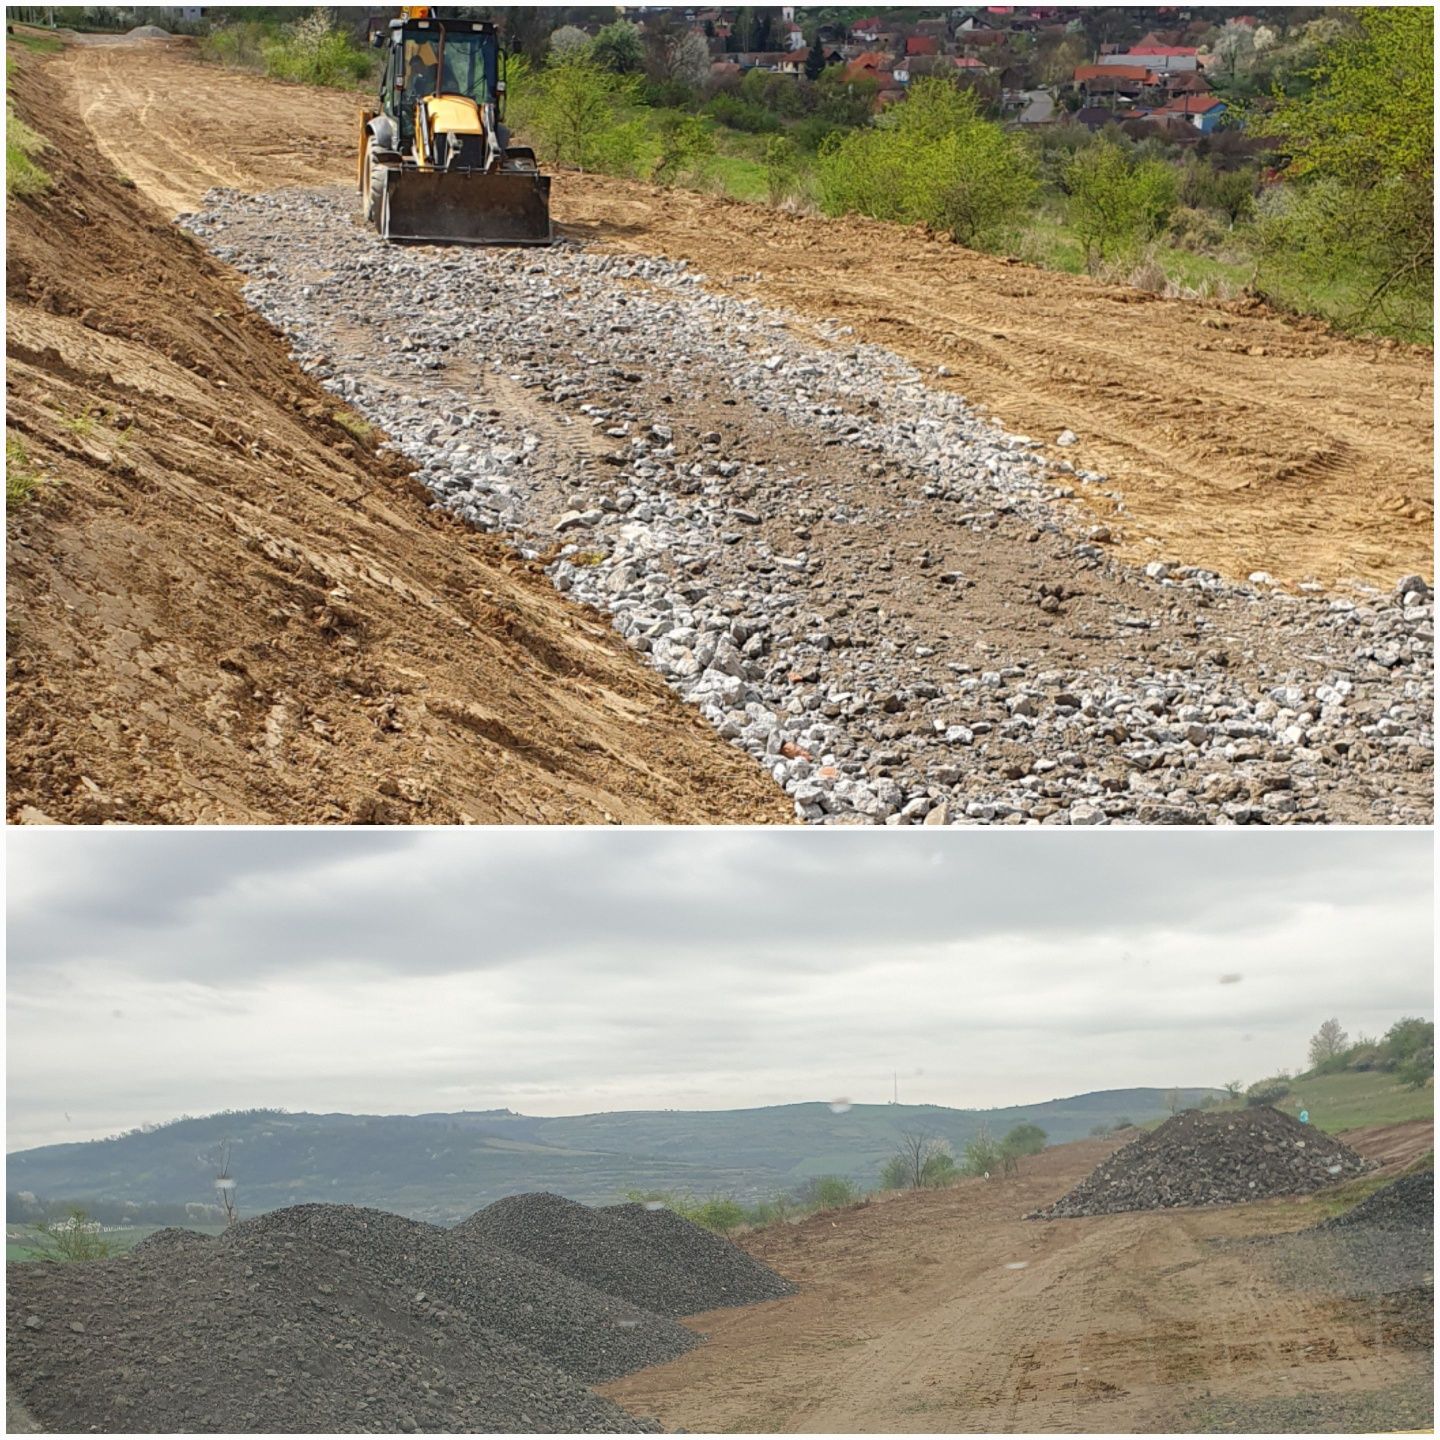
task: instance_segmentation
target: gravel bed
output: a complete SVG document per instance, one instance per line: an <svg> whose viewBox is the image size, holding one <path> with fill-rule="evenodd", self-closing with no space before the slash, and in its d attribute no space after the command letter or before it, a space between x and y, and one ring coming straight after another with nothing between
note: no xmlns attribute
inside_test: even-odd
<svg viewBox="0 0 1440 1440"><path fill-rule="evenodd" d="M591 1208L553 1194L535 1193L503 1198L456 1226L456 1232L505 1248L578 1279L595 1288L666 1316L690 1315L721 1307L754 1303L792 1293L793 1286L734 1245L680 1217L661 1211L638 1219L632 1206Z"/></svg>
<svg viewBox="0 0 1440 1440"><path fill-rule="evenodd" d="M1228 1205L1276 1196L1308 1193L1366 1171L1368 1163L1340 1141L1269 1106L1222 1112L1189 1111L1175 1116L1114 1153L1066 1195L1028 1218L1067 1218L1183 1206Z"/></svg>
<svg viewBox="0 0 1440 1440"><path fill-rule="evenodd" d="M1371 1194L1354 1207L1322 1223L1321 1229L1345 1229L1356 1226L1433 1234L1434 1216L1433 1169L1400 1177Z"/></svg>
<svg viewBox="0 0 1440 1440"><path fill-rule="evenodd" d="M635 1419L532 1351L472 1320L465 1312L415 1300L412 1292L377 1283L354 1260L276 1225L256 1224L204 1245L162 1246L101 1262L68 1265L12 1264L7 1267L7 1382L44 1427L59 1431L150 1432L631 1432L658 1428Z"/></svg>
<svg viewBox="0 0 1440 1440"><path fill-rule="evenodd" d="M803 819L819 823L1166 823L1425 822L1432 817L1433 602L1424 579L1408 576L1393 593L1287 594L1258 573L1239 586L1175 560L1128 568L1108 553L1109 531L1074 501L1083 488L1107 495L1107 479L1066 460L1068 434L1040 441L1003 432L891 352L757 304L715 294L683 262L594 254L567 243L547 252L386 247L354 222L348 191L295 189L257 197L213 191L185 225L248 276L246 299L288 337L300 365L389 435L442 506L545 560L556 587L599 609L688 702L773 774Z"/></svg>

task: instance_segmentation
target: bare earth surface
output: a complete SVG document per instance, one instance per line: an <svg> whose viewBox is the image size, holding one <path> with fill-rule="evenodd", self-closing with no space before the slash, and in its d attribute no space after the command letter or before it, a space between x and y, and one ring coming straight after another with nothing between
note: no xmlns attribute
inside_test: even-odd
<svg viewBox="0 0 1440 1440"><path fill-rule="evenodd" d="M797 1296L741 1310L711 1312L688 1321L710 1341L681 1358L602 1387L625 1407L694 1432L1147 1432L1204 1428L1211 1406L1255 1418L1323 1397L1335 1429L1347 1414L1375 1415L1380 1429L1423 1410L1430 1387L1431 1354L1391 1342L1366 1308L1338 1303L1332 1294L1296 1287L1265 1262L1263 1247L1211 1246L1213 1240L1295 1231L1322 1217L1313 1201L1128 1214L1047 1223L1020 1218L1069 1189L1115 1147L1111 1140L1060 1146L1025 1162L1018 1180L964 1182L947 1191L906 1195L751 1236L746 1248L802 1287ZM1378 1130L1355 1148L1386 1148Z"/></svg>
<svg viewBox="0 0 1440 1440"><path fill-rule="evenodd" d="M1207 567L1234 578L1263 569L1286 583L1364 579L1387 587L1408 572L1433 577L1433 364L1430 351L1335 337L1317 323L1282 318L1251 305L1184 302L998 260L875 222L823 220L611 179L564 174L555 184L556 216L570 234L618 250L690 259L722 290L781 304L800 314L837 320L923 366L949 366L952 386L1018 432L1051 440L1068 427L1081 437L1070 458L1108 474L1124 500L1118 533L1127 554ZM61 69L101 150L168 212L193 208L214 185L257 190L351 179L357 96L285 86L283 126L276 121L274 85L196 64L182 46L149 46L141 66L122 47L73 50ZM198 82L208 100L201 113L165 102Z"/></svg>
<svg viewBox="0 0 1440 1440"><path fill-rule="evenodd" d="M53 192L8 206L7 427L45 474L40 497L11 516L7 532L9 816L22 821L177 823L417 822L722 823L787 820L791 808L754 763L725 743L622 646L605 619L565 599L505 545L435 512L401 463L375 453L376 436L349 433L335 421L336 402L292 364L282 341L243 304L232 272L209 259L159 211L97 164L74 119L70 139L46 152ZM123 169L136 170L149 145L225 152L220 133L190 134L164 45L75 49L42 69L25 57L10 85L24 111L56 132L52 77L94 66L148 77L120 123L132 141L113 153ZM295 148L272 111L265 114L275 151ZM227 78L206 70L203 93Z"/></svg>

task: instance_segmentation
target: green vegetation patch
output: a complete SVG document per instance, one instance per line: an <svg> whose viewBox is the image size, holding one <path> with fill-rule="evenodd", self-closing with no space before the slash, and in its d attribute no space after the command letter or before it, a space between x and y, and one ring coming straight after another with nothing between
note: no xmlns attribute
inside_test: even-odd
<svg viewBox="0 0 1440 1440"><path fill-rule="evenodd" d="M51 178L36 162L34 158L48 148L49 142L18 117L7 101L6 114L6 188L7 198L39 194L49 189L52 183Z"/></svg>
<svg viewBox="0 0 1440 1440"><path fill-rule="evenodd" d="M38 491L40 479L35 470L27 448L20 439L7 435L6 444L6 508L15 508L31 500Z"/></svg>

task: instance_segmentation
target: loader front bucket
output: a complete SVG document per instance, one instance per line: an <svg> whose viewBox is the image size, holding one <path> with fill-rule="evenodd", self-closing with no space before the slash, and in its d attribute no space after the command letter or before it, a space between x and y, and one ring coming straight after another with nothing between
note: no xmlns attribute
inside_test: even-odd
<svg viewBox="0 0 1440 1440"><path fill-rule="evenodd" d="M509 171L433 171L398 168L388 170L379 219L379 232L385 240L483 245L548 245L554 241L549 209L550 178L536 173Z"/></svg>

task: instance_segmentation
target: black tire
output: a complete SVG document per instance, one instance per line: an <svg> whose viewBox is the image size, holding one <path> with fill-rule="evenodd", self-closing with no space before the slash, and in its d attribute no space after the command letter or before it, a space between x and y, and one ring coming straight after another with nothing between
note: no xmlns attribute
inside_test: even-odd
<svg viewBox="0 0 1440 1440"><path fill-rule="evenodd" d="M383 235L385 228L383 221L388 218L388 193L386 168L382 166L371 166L365 216L367 222Z"/></svg>

